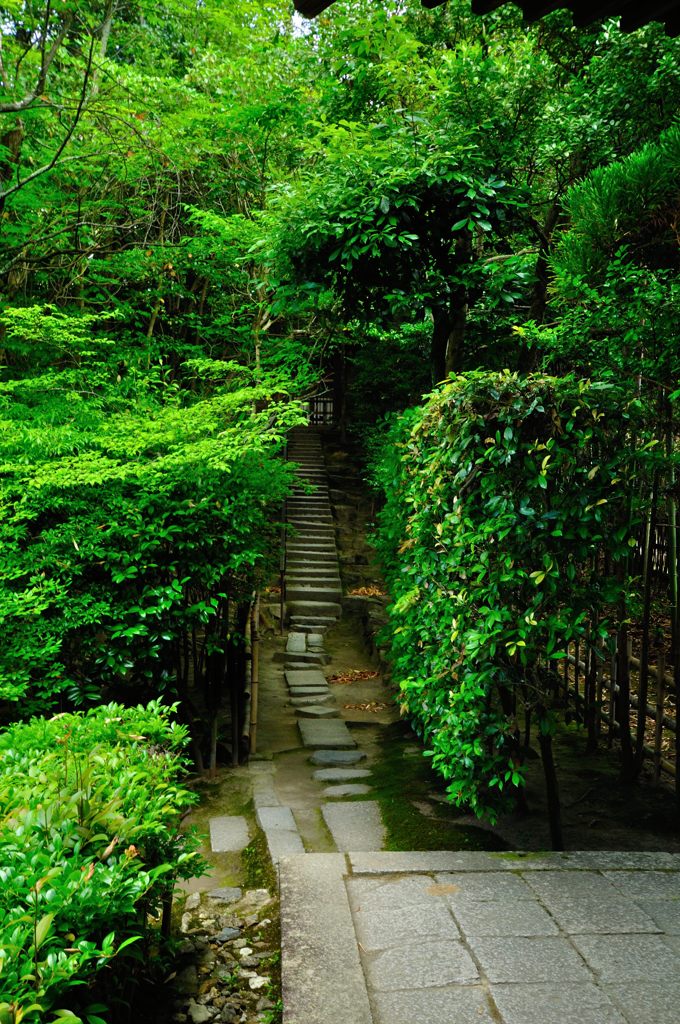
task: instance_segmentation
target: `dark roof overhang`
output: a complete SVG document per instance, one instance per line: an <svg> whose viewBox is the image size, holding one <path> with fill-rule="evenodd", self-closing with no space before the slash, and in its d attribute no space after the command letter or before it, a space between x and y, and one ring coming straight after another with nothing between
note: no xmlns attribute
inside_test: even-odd
<svg viewBox="0 0 680 1024"><path fill-rule="evenodd" d="M526 20L532 22L555 10L566 9L572 13L575 24L581 26L610 17L620 17L622 29L626 31L634 30L653 21L663 22L669 35L680 34L680 2L676 0L649 0L645 3L635 0L515 0L516 5L520 7ZM308 18L314 18L333 4L337 0L294 0L296 10ZM472 13L479 14L488 13L506 4L510 0L471 0ZM432 9L443 5L447 0L420 0L425 8Z"/></svg>

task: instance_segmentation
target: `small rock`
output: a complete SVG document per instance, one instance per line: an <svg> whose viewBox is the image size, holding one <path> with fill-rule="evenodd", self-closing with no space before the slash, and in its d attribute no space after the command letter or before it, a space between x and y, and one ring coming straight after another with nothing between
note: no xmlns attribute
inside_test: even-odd
<svg viewBox="0 0 680 1024"><path fill-rule="evenodd" d="M245 917L244 922L247 927L250 927L259 924L258 914L253 914Z"/></svg>
<svg viewBox="0 0 680 1024"><path fill-rule="evenodd" d="M239 976L244 979L248 979L251 980L257 976L256 971L247 969L240 968L238 972Z"/></svg>
<svg viewBox="0 0 680 1024"><path fill-rule="evenodd" d="M240 948L239 953L239 957L242 958L251 956L254 950L247 945Z"/></svg>
<svg viewBox="0 0 680 1024"><path fill-rule="evenodd" d="M196 966L191 963L181 971L174 980L174 987L177 992L187 995L191 995L196 994L198 987L198 978Z"/></svg>
<svg viewBox="0 0 680 1024"><path fill-rule="evenodd" d="M192 924L192 913L183 913L180 926L180 930L185 933L191 930Z"/></svg>
<svg viewBox="0 0 680 1024"><path fill-rule="evenodd" d="M233 944L233 948L239 950L246 947L248 944L248 940L244 938L238 938Z"/></svg>
<svg viewBox="0 0 680 1024"><path fill-rule="evenodd" d="M214 1011L206 1006L198 1004L194 1000L190 1000L188 1008L188 1014L193 1024L205 1024L212 1019L214 1015Z"/></svg>
<svg viewBox="0 0 680 1024"><path fill-rule="evenodd" d="M257 976L249 978L249 986L252 991L258 991L267 986L270 982L270 978L263 976Z"/></svg>
<svg viewBox="0 0 680 1024"><path fill-rule="evenodd" d="M241 1019L241 1011L240 1007L231 1003L227 1003L222 1009L218 1018L219 1024L235 1024Z"/></svg>
<svg viewBox="0 0 680 1024"><path fill-rule="evenodd" d="M232 903L236 902L242 898L242 889L238 887L223 887L208 891L206 895L208 899L217 901L223 903Z"/></svg>
<svg viewBox="0 0 680 1024"><path fill-rule="evenodd" d="M254 968L258 967L260 962L260 956L249 956L241 959L241 964L243 967Z"/></svg>
<svg viewBox="0 0 680 1024"><path fill-rule="evenodd" d="M239 928L229 927L224 927L215 937L215 941L218 943L224 943L233 939L237 939L240 933Z"/></svg>
<svg viewBox="0 0 680 1024"><path fill-rule="evenodd" d="M267 889L247 890L242 901L254 907L262 907L273 901L272 900L272 896Z"/></svg>
<svg viewBox="0 0 680 1024"><path fill-rule="evenodd" d="M187 898L185 902L185 911L192 911L197 909L200 905L201 898L199 893L191 893Z"/></svg>
<svg viewBox="0 0 680 1024"><path fill-rule="evenodd" d="M261 997L258 1001L256 1008L257 1011L260 1012L267 1010L273 1009L275 1004L267 997Z"/></svg>
<svg viewBox="0 0 680 1024"><path fill-rule="evenodd" d="M269 925L273 922L268 918L264 918L260 923L261 926L264 927Z"/></svg>
<svg viewBox="0 0 680 1024"><path fill-rule="evenodd" d="M195 946L193 941L188 938L184 938L178 947L178 954L183 956L192 954L195 950Z"/></svg>

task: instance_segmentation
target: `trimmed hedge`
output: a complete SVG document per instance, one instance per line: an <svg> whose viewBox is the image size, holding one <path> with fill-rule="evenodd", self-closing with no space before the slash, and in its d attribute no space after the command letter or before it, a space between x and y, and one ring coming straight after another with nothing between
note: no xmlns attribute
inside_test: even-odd
<svg viewBox="0 0 680 1024"><path fill-rule="evenodd" d="M80 1009L90 996L82 988L100 968L127 949L132 956L138 943L149 939L149 921L171 896L175 878L192 876L199 867L193 838L178 831L182 814L197 799L179 782L185 772L186 730L173 719L174 710L154 701L146 707L126 708L112 703L83 714L60 715L13 726L0 733L0 1024L48 1022L100 1024L105 1007L94 1005Z"/></svg>
<svg viewBox="0 0 680 1024"><path fill-rule="evenodd" d="M610 631L626 586L622 569L641 513L634 496L646 454L638 424L640 407L614 385L541 376L522 378L509 373L474 372L457 376L435 391L421 408L408 410L393 426L374 474L386 497L375 539L393 599L388 633L394 676L401 689L402 710L423 737L433 764L447 782L450 801L492 820L513 804L525 779L518 745L517 704L532 712L543 751L555 729L554 675L567 643L583 637L589 628L604 640Z"/></svg>

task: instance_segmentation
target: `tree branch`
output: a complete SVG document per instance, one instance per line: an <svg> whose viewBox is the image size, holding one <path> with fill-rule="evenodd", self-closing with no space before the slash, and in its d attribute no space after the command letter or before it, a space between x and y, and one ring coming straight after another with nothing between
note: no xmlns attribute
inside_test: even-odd
<svg viewBox="0 0 680 1024"><path fill-rule="evenodd" d="M41 32L40 41L41 64L35 87L20 100L0 103L0 113L18 113L30 107L44 91L49 72L59 49L66 35L73 23L74 16L72 12L64 21L61 29L48 51L46 50L48 33L51 17L51 2L47 2L45 18ZM3 66L0 60L0 72ZM5 77L4 72L2 73L3 82Z"/></svg>

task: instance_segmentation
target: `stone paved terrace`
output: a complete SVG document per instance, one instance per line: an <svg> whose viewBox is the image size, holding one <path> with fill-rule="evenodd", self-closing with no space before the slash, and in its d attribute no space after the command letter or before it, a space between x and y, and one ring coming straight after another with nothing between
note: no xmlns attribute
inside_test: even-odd
<svg viewBox="0 0 680 1024"><path fill-rule="evenodd" d="M365 852L347 854L306 854L281 860L284 1024L677 1024L680 1020L680 856L666 853L614 853L534 854Z"/></svg>

